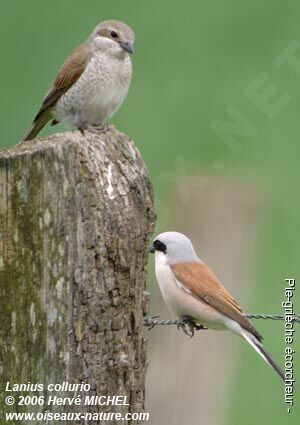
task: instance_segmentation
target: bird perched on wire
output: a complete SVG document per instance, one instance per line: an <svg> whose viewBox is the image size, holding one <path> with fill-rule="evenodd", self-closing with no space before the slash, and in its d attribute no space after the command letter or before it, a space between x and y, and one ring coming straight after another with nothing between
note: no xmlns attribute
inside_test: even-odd
<svg viewBox="0 0 300 425"><path fill-rule="evenodd" d="M276 371L281 378L285 380L284 373L263 347L261 335L244 315L242 309L207 266L198 258L191 242L185 235L177 232L166 232L157 236L150 248L150 252L155 253L155 273L164 299L169 308L180 318L185 320L188 325L199 324L203 327L219 330L230 330L244 338L265 361Z"/></svg>
<svg viewBox="0 0 300 425"><path fill-rule="evenodd" d="M51 88L44 99L40 108L34 119L31 127L22 140L30 140L37 136L48 121L52 120L51 125L63 122L81 130L91 127L99 127L117 111L128 93L130 85L132 72L132 65L130 56L134 51L134 43L135 37L133 31L125 23L114 20L109 20L101 23L96 27L86 41L74 50L72 54L67 58L59 72Z"/></svg>

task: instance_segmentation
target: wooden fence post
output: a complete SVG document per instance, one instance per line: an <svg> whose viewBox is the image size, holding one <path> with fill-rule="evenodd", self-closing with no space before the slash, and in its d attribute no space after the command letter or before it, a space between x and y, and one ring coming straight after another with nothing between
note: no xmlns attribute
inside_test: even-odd
<svg viewBox="0 0 300 425"><path fill-rule="evenodd" d="M66 132L40 140L22 143L11 149L0 151L0 345L1 404L5 412L98 412L140 412L144 410L145 342L141 333L143 315L145 311L145 288L148 239L153 230L155 219L151 186L144 163L133 143L110 125L102 134L90 132ZM2 399L7 395L29 394L45 397L45 401L51 396L65 397L82 396L81 406L38 406L5 406ZM130 405L112 406L86 406L83 401L86 395L110 396L123 395ZM49 391L48 384L61 384L65 382L90 384L90 392ZM5 392L6 384L43 384L43 391ZM121 421L87 421L81 420L72 423L115 424ZM24 420L17 423L35 423ZM39 423L53 423L45 420Z"/></svg>

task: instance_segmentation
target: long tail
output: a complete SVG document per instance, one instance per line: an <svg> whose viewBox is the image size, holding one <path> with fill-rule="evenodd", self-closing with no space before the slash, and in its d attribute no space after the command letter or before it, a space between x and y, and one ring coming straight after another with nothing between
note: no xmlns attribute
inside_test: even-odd
<svg viewBox="0 0 300 425"><path fill-rule="evenodd" d="M22 140L25 141L31 140L36 137L43 128L51 118L51 115L48 113L44 113L35 121L33 123L31 127L25 135Z"/></svg>
<svg viewBox="0 0 300 425"><path fill-rule="evenodd" d="M285 380L285 376L284 372L263 347L261 343L256 337L246 330L242 328L242 335L243 337L256 351L265 361L268 364L274 369L281 378L284 382Z"/></svg>

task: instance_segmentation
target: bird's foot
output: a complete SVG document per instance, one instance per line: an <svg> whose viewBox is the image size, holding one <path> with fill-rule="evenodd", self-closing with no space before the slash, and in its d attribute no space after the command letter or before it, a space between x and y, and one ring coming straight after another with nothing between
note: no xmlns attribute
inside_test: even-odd
<svg viewBox="0 0 300 425"><path fill-rule="evenodd" d="M178 329L182 329L185 334L192 338L194 336L195 330L203 330L208 329L202 325L198 324L189 316L183 316L180 318L180 322L177 326Z"/></svg>
<svg viewBox="0 0 300 425"><path fill-rule="evenodd" d="M103 124L99 126L96 126L89 125L82 127L78 128L82 135L84 135L84 131L87 131L93 133L99 134L103 134L107 132L110 128L111 127L107 124Z"/></svg>

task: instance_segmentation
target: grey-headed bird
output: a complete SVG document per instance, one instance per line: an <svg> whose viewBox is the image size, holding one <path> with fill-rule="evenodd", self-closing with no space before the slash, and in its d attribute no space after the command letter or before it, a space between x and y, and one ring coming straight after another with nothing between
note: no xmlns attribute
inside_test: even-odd
<svg viewBox="0 0 300 425"><path fill-rule="evenodd" d="M219 281L212 271L198 257L190 240L183 234L176 232L166 232L157 236L150 248L150 252L155 253L155 273L164 299L169 308L178 317L201 325L208 328L219 330L230 330L244 338L265 361L276 371L281 378L285 380L284 372L264 349L262 343L262 338L260 334L245 316L240 306Z"/></svg>
<svg viewBox="0 0 300 425"><path fill-rule="evenodd" d="M129 90L132 72L132 66L130 55L134 50L134 43L135 37L133 31L124 23L114 20L109 20L101 23L96 27L86 41L78 47L74 51L65 61L56 78L51 88L44 99L42 105L34 119L32 126L22 140L30 140L37 136L48 121L52 120L51 125L63 122L71 126L82 130L91 127L101 127L105 120L113 116L122 103Z"/></svg>

